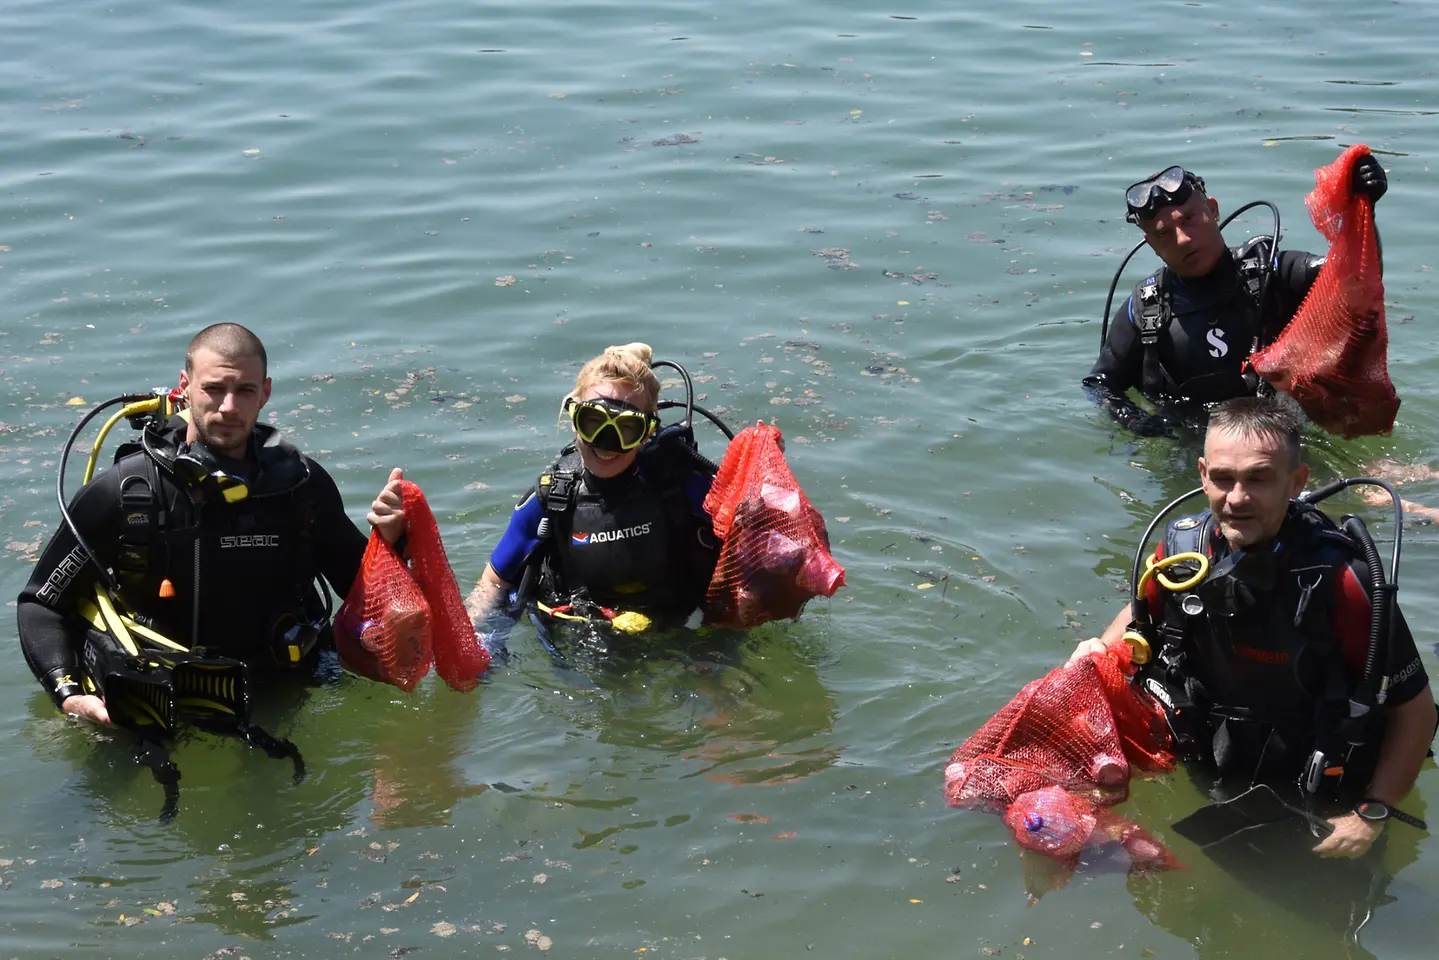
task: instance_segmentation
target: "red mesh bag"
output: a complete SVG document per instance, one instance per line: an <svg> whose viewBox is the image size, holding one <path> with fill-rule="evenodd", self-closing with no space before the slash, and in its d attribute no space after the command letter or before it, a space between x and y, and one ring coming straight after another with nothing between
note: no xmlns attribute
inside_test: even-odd
<svg viewBox="0 0 1439 960"><path fill-rule="evenodd" d="M723 546L704 602L707 625L746 629L774 619L798 617L805 603L816 595L831 596L844 582L844 569L832 559L823 518L804 495L782 455L779 428L762 424L742 430L731 442L703 505Z"/></svg>
<svg viewBox="0 0 1439 960"><path fill-rule="evenodd" d="M945 796L951 806L974 807L1001 814L1022 845L1069 863L1087 846L1113 842L1123 844L1136 868L1177 866L1166 850L1136 825L1101 807L1126 800L1132 766L1148 772L1173 769L1168 735L1160 709L1128 682L1129 647L1119 643L1104 654L1094 654L1058 668L1032 682L954 752L945 770Z"/></svg>
<svg viewBox="0 0 1439 960"><path fill-rule="evenodd" d="M1277 389L1294 396L1310 419L1324 429L1348 438L1391 431L1400 402L1387 373L1387 333L1383 300L1384 294L1372 202L1351 189L1353 167L1358 159L1371 153L1365 145L1354 144L1331 165L1316 170L1316 188L1305 200L1314 223L1331 243L1324 265L1299 310L1274 343L1249 357L1248 363Z"/></svg>
<svg viewBox="0 0 1439 960"><path fill-rule="evenodd" d="M357 673L411 692L433 665L448 685L460 691L473 689L490 663L490 655L480 642L461 601L458 587L446 556L435 519L418 485L402 480L402 495L409 565L373 530L357 577L334 622L335 645L344 666Z"/></svg>

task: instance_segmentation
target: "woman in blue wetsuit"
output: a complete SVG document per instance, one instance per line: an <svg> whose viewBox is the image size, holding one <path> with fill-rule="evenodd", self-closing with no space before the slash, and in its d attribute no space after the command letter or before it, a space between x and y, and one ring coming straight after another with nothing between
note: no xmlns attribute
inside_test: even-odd
<svg viewBox="0 0 1439 960"><path fill-rule="evenodd" d="M652 349L643 342L610 347L581 368L572 391L563 399L562 413L576 435L516 507L506 530L466 603L473 619L480 623L499 610L511 607L511 593L519 587L519 603L534 602L541 612L558 611L570 617L608 619L625 610L672 623L684 622L701 606L719 549L703 504L715 467L695 452L688 422L661 430L658 414L659 381L651 367Z"/></svg>

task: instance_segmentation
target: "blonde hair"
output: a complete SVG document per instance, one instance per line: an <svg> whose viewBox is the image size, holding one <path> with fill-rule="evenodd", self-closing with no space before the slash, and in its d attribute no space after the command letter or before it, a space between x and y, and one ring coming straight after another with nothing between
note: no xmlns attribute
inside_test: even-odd
<svg viewBox="0 0 1439 960"><path fill-rule="evenodd" d="M650 367L654 350L644 342L632 342L627 344L607 347L603 353L589 361L579 370L574 387L565 400L581 397L589 388L598 383L609 382L622 384L630 389L642 390L646 396L646 412L655 413L660 387L659 380Z"/></svg>

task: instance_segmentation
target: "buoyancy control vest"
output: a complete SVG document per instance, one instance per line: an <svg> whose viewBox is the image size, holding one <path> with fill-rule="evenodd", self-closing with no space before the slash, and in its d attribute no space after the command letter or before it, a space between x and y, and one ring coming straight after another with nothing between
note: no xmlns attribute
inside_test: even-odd
<svg viewBox="0 0 1439 960"><path fill-rule="evenodd" d="M1160 653L1140 670L1140 683L1164 703L1182 753L1214 764L1219 771L1273 782L1298 777L1317 745L1330 757L1348 756L1347 782L1367 782L1379 739L1369 729L1359 736L1348 719L1348 704L1359 680L1345 665L1334 629L1336 588L1348 565L1363 556L1353 540L1315 507L1296 502L1274 541L1247 557L1228 553L1208 512L1172 521L1163 543L1166 557L1194 551L1213 558L1209 578L1190 592L1165 594L1159 628ZM1227 576L1223 570L1230 558L1240 561ZM1344 744L1363 743L1358 751Z"/></svg>
<svg viewBox="0 0 1439 960"><path fill-rule="evenodd" d="M202 482L198 499L191 495L192 484L177 474L176 459L185 453L185 422L173 417L169 422L147 426L139 440L120 446L114 468L120 476L120 521L115 569L121 601L135 620L187 646L261 665L269 663L293 665L297 660L282 639L297 625L317 624L325 618L326 604L314 584L317 572L310 529L314 509L304 492L311 473L303 455L268 424L255 425L246 472L247 496L233 503L215 503ZM317 639L309 637L306 651Z"/></svg>
<svg viewBox="0 0 1439 960"><path fill-rule="evenodd" d="M1259 346L1262 334L1269 237L1258 237L1228 251L1233 263L1218 266L1231 281L1195 297L1191 285L1178 280L1165 265L1136 284L1131 295L1130 311L1142 348L1141 391L1152 398L1209 403L1244 395L1254 395L1260 384L1254 373L1242 371L1242 359ZM1159 340L1166 334L1183 369L1171 369L1160 360Z"/></svg>
<svg viewBox="0 0 1439 960"><path fill-rule="evenodd" d="M626 474L608 481L589 476L573 443L538 481L536 488L550 526L541 562L539 600L550 605L570 602L578 596L600 606L683 618L702 603L718 554L712 531L691 510L686 486L698 465L673 450L646 450Z"/></svg>

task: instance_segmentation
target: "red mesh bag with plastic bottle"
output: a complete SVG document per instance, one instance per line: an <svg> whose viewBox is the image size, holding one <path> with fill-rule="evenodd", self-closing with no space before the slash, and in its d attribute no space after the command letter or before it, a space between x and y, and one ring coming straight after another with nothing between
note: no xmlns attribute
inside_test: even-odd
<svg viewBox="0 0 1439 960"><path fill-rule="evenodd" d="M349 670L410 692L434 665L443 680L455 690L471 690L490 663L490 655L480 642L466 612L433 515L418 485L402 480L401 487L409 565L373 530L355 582L334 621L334 639L341 661Z"/></svg>
<svg viewBox="0 0 1439 960"><path fill-rule="evenodd" d="M798 617L805 603L814 596L831 596L844 582L844 569L831 557L824 519L805 496L784 459L779 428L762 423L742 430L731 442L703 504L723 544L704 604L707 625L746 629L774 619Z"/></svg>
<svg viewBox="0 0 1439 960"><path fill-rule="evenodd" d="M1278 390L1292 395L1312 421L1327 431L1349 438L1372 434L1386 434L1392 429L1400 402L1388 374L1384 292L1372 201L1351 189L1354 163L1371 152L1365 145L1355 143L1333 163L1315 171L1316 187L1305 200L1313 221L1332 245L1316 280L1296 314L1273 344L1250 356L1248 363Z"/></svg>
<svg viewBox="0 0 1439 960"><path fill-rule="evenodd" d="M1073 859L1087 846L1108 842L1122 843L1137 868L1174 866L1166 850L1136 825L1101 807L1126 800L1132 768L1151 772L1172 770L1174 761L1164 720L1158 706L1128 682L1129 647L1121 642L1102 654L1096 653L1057 668L1029 684L954 752L944 770L946 799L951 806L972 807L1002 815L1022 845L1061 860Z"/></svg>

